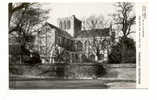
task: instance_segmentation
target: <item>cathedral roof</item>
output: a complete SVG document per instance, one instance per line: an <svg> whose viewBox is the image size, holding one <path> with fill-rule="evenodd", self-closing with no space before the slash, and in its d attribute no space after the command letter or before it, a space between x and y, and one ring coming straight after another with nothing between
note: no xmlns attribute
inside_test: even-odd
<svg viewBox="0 0 157 100"><path fill-rule="evenodd" d="M45 23L48 25L52 28L56 29L57 30L57 34L59 34L69 38L72 38L72 36L67 32L53 25L49 23Z"/></svg>
<svg viewBox="0 0 157 100"><path fill-rule="evenodd" d="M104 37L109 36L110 28L105 28L103 29L98 29L86 30L82 30L75 34L76 39L78 37L83 38L96 37Z"/></svg>

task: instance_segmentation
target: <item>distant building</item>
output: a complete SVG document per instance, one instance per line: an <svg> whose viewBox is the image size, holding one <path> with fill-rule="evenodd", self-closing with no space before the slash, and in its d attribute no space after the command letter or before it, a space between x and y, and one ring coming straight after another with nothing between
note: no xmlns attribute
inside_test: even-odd
<svg viewBox="0 0 157 100"><path fill-rule="evenodd" d="M112 28L111 27L103 29L82 30L81 31L82 26L82 22L73 15L71 17L61 18L57 19L58 27L55 26L49 23L47 23L42 27L41 31L37 34L35 42L35 49L39 51L43 63L51 63L60 62L77 63L95 61L107 61L107 59L108 47L104 48L102 48L102 46L98 44L100 51L99 54L100 56L98 60L97 54L94 51L93 46L94 40L98 40L97 41L105 44L108 41L101 41L104 40L110 40L110 35L113 34Z"/></svg>

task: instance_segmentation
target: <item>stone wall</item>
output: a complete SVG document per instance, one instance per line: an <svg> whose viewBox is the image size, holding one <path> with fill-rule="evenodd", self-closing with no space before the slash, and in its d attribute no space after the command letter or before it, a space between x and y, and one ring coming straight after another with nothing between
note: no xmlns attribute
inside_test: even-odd
<svg viewBox="0 0 157 100"><path fill-rule="evenodd" d="M136 79L136 65L134 64L110 64L108 68L107 69L107 73L105 77L106 78L112 78L122 80L130 80L135 81Z"/></svg>
<svg viewBox="0 0 157 100"><path fill-rule="evenodd" d="M50 64L52 65L38 65L31 67L33 66L23 65L11 65L9 66L12 71L13 67L15 69L19 69L21 73L19 74L27 77L27 75L30 76L41 76L47 78L52 78L71 79L94 79L96 78L94 70L95 66L95 64L52 64L54 65ZM136 65L134 64L106 64L102 66L106 69L104 70L106 70L104 75L100 77L96 77L100 79L105 79L122 80L135 81L136 79ZM16 74L10 71L10 75Z"/></svg>

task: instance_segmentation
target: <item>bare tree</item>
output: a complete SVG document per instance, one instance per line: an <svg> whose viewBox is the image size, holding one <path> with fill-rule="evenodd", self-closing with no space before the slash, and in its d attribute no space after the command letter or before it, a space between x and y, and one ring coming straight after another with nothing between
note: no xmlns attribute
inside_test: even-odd
<svg viewBox="0 0 157 100"><path fill-rule="evenodd" d="M27 8L30 4L31 3L24 3L16 4L10 3L8 4L9 16L9 24L10 26L10 21L14 13L20 10Z"/></svg>
<svg viewBox="0 0 157 100"><path fill-rule="evenodd" d="M40 4L36 3L18 3L12 4L14 3L9 3L9 33L11 33L15 31L15 32L19 33L23 32L23 34L26 33L31 33L36 32L34 31L40 28L39 25L43 23L48 17L46 15L48 12L48 10L45 10L41 9Z"/></svg>
<svg viewBox="0 0 157 100"><path fill-rule="evenodd" d="M21 45L21 49L23 53L29 55L29 49L31 48L32 44L31 42L33 42L34 38L33 34L38 33L39 29L41 28L43 24L46 20L48 18L46 14L48 13L48 10L44 10L42 9L40 4L36 3L9 3L8 8L9 6L9 38L16 38L16 42L17 42ZM8 42L13 42L11 41L10 41Z"/></svg>
<svg viewBox="0 0 157 100"><path fill-rule="evenodd" d="M102 34L101 36L97 36L96 34L93 34L92 38L90 39L92 39L91 46L92 51L93 51L97 58L97 60L100 60L100 56L102 51L104 52L105 50L109 51L109 48L112 43L110 42L112 42L111 39L106 38L105 35ZM98 28L99 29L109 28L109 26L110 21L109 20L105 20L103 16L97 16L99 17L93 16L88 17L90 18L85 19L84 23L83 21L84 25L84 29L91 30L95 30L95 32ZM106 34L105 31L104 34ZM109 37L111 37L110 35Z"/></svg>
<svg viewBox="0 0 157 100"><path fill-rule="evenodd" d="M119 26L120 30L122 33L123 34L122 37L126 37L130 34L134 32L134 31L131 30L131 28L135 23L136 16L135 15L133 11L133 7L134 7L132 3L126 2L119 2L114 5L117 9L117 13L114 13L113 15L113 19L116 25Z"/></svg>
<svg viewBox="0 0 157 100"><path fill-rule="evenodd" d="M104 42L107 42L106 38L102 37L97 37L93 36L92 42L91 46L92 44L92 51L96 54L97 60L100 60L101 51L105 51L103 50L107 49L107 45L108 47L107 43Z"/></svg>
<svg viewBox="0 0 157 100"><path fill-rule="evenodd" d="M114 13L113 15L113 19L115 23L115 25L117 25L119 29L119 32L123 33L121 34L123 35L119 38L122 39L122 50L121 54L122 58L122 64L125 59L125 55L126 57L125 52L126 52L125 41L131 33L133 33L135 32L131 30L133 25L135 24L136 17L134 13L134 7L133 3L127 2L119 2L114 5L117 9L117 13Z"/></svg>
<svg viewBox="0 0 157 100"><path fill-rule="evenodd" d="M83 22L82 20L83 26L82 25L83 29L83 30L87 30L99 28L106 28L109 24L110 23L109 20L105 20L104 17L105 16L101 16L103 15L98 16L93 15L87 18L83 18Z"/></svg>

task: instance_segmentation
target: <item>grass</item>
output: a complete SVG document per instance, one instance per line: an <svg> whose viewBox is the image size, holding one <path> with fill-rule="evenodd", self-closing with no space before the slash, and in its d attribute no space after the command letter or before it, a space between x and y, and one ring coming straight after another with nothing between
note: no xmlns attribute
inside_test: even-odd
<svg viewBox="0 0 157 100"><path fill-rule="evenodd" d="M24 80L26 81L10 81L9 84L10 89L103 89L112 88L110 89L119 88L135 88L136 83L134 82L110 82L102 80L26 80L28 81Z"/></svg>

